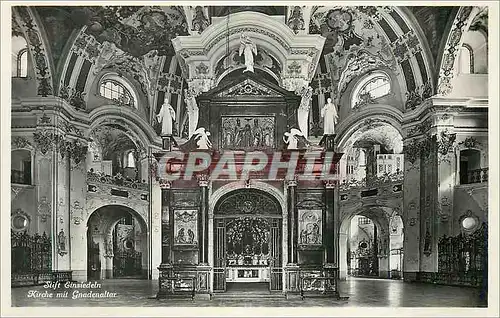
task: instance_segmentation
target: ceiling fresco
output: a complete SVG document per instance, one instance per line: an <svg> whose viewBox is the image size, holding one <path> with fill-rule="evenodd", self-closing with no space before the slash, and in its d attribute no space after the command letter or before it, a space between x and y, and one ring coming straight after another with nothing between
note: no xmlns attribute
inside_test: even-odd
<svg viewBox="0 0 500 318"><path fill-rule="evenodd" d="M313 34L320 34L326 38L315 81L321 80L321 87L327 86L326 92L338 98L349 87L349 83L371 70L378 69L391 70L401 83L405 84L402 89L403 99L414 101L409 96L417 95L422 98L432 95L434 82L431 78L436 72L432 60L436 61L440 44L445 36L447 22L453 18L457 7L409 7L405 9L386 6L311 6L306 17L304 6L290 10L285 6L91 6L71 7L67 6L49 7L40 6L35 9L46 35L54 68L54 83L63 82L63 88L72 77L61 65L71 65L69 72L80 72L80 68L74 68L75 64L68 63L73 52L92 64L91 69L95 77L103 68L130 74L139 84L139 89L148 96L149 107L154 104L160 78L169 71L169 65L163 65L164 61L170 62L175 54L171 40L180 35L187 35L202 31L213 22L212 18L226 16L230 13L245 11L255 11L270 15L282 15L296 34L301 31ZM263 52L257 62L276 73L284 72L285 68L277 63ZM471 27L487 31L487 7L475 20ZM241 64L241 60L234 56L218 64L217 74L221 74L230 66ZM85 86L86 76L78 76L80 89ZM427 58L426 45L430 48L432 57ZM13 33L20 29L13 23ZM423 31L425 38L419 38Z"/></svg>
<svg viewBox="0 0 500 318"><path fill-rule="evenodd" d="M408 9L413 13L424 33L428 42L434 61L437 60L440 43L449 20L452 15L452 13L459 8L450 6L449 7L417 6L409 6Z"/></svg>

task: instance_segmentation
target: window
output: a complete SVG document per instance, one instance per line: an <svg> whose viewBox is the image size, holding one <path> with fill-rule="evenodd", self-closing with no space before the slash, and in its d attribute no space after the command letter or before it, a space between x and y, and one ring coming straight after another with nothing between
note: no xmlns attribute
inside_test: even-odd
<svg viewBox="0 0 500 318"><path fill-rule="evenodd" d="M460 66L460 73L467 74L473 74L474 72L474 60L473 49L469 45L464 43L460 49L460 53L459 51L460 56L459 60Z"/></svg>
<svg viewBox="0 0 500 318"><path fill-rule="evenodd" d="M101 82L100 87L100 95L104 97L115 101L122 105L132 106L135 107L135 100L130 91L124 84L116 80L112 79L106 79Z"/></svg>
<svg viewBox="0 0 500 318"><path fill-rule="evenodd" d="M26 40L22 37L18 36L14 36L12 39L12 77L27 77L28 63L28 49Z"/></svg>
<svg viewBox="0 0 500 318"><path fill-rule="evenodd" d="M390 92L390 79L388 75L379 71L378 73L371 74L361 80L357 86L354 90L352 102L352 107L354 107L365 104L373 103L373 100L386 95Z"/></svg>
<svg viewBox="0 0 500 318"><path fill-rule="evenodd" d="M13 150L11 153L11 183L30 185L32 181L32 175L31 152L28 150Z"/></svg>

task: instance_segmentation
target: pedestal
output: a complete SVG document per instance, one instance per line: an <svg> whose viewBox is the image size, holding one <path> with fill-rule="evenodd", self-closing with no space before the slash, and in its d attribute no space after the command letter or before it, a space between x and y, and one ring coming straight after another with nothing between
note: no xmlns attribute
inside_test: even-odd
<svg viewBox="0 0 500 318"><path fill-rule="evenodd" d="M298 297L296 298L300 298L300 283L301 285L300 276L300 269L298 265L296 264L287 264L285 268L285 277L286 281L285 286L285 290L286 298L288 299Z"/></svg>
<svg viewBox="0 0 500 318"><path fill-rule="evenodd" d="M323 136L319 144L319 145L324 147L326 151L334 151L335 146L335 142L334 144L336 134L325 134L327 135L323 135Z"/></svg>
<svg viewBox="0 0 500 318"><path fill-rule="evenodd" d="M210 286L212 286L211 279L211 267L207 265L198 265L196 268L196 290L195 299L211 299L211 295Z"/></svg>
<svg viewBox="0 0 500 318"><path fill-rule="evenodd" d="M157 294L156 297L158 299L167 297L167 294L171 294L172 292L172 283L170 279L173 277L173 266L170 264L162 264L158 267L159 273L159 280L158 278L159 285L159 289Z"/></svg>
<svg viewBox="0 0 500 318"><path fill-rule="evenodd" d="M177 145L172 135L163 135L161 136L162 140L162 149L166 151L170 151L172 150L172 146L176 146Z"/></svg>

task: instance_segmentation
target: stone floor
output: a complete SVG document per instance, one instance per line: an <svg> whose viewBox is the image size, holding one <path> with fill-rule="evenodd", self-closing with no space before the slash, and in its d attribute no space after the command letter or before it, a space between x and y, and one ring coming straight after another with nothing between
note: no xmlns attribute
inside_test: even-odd
<svg viewBox="0 0 500 318"><path fill-rule="evenodd" d="M115 298L88 298L72 299L73 289L68 289L68 297L55 298L54 290L44 288L44 286L12 288L12 307L38 306L51 307L85 307L89 306L102 307L154 307L161 306L184 307L202 307L206 306L233 307L312 307L333 307L337 306L344 307L473 307L486 307L486 301L481 299L478 290L469 288L416 283L404 283L403 281L393 280L361 278L350 278L346 281L340 282L339 290L342 296L348 296L349 300L343 301L325 298L288 299L271 299L259 298L223 299L215 298L211 300L191 300L177 299L157 300L153 298L157 290L157 281L122 279L117 279L101 281L102 289L91 289L95 292L102 292L117 293ZM54 298L28 297L34 294L33 291L43 292L48 291L54 293ZM90 289L78 289L82 292L88 292Z"/></svg>

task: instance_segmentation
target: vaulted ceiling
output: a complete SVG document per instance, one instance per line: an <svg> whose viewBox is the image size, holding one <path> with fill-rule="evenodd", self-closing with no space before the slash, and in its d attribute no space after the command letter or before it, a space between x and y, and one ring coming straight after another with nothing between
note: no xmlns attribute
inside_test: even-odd
<svg viewBox="0 0 500 318"><path fill-rule="evenodd" d="M38 6L33 8L39 16L49 42L54 65L58 64L65 48L73 33L77 32L84 26L88 27L86 32L94 36L100 43L107 41L114 43L117 47L135 57L142 56L152 50L158 50L159 55L173 55L174 53L170 40L179 35L188 35L188 27L184 8L180 6L112 6L102 7ZM366 41L361 33L373 28L373 21L377 22L388 35L392 36L393 30L399 28L417 33L418 29L422 29L435 61L449 18L453 18L456 7L409 7L405 8L413 15L414 25L407 25L399 15L389 10L389 15L393 17L393 21L382 21L379 7L342 7L342 12L338 11L339 7L323 7L313 6L308 33L318 33L327 37L324 54L336 52L335 45L341 40L343 50L348 50L351 46ZM208 8L208 24L212 18L247 10L260 12L272 15L286 15L286 6L215 6ZM382 55L389 53L383 51L385 45L387 50L398 51L399 47L389 47L390 43L384 43L374 34L367 35L372 46L378 46ZM355 29L348 28L351 24ZM289 21L294 17L288 16Z"/></svg>

